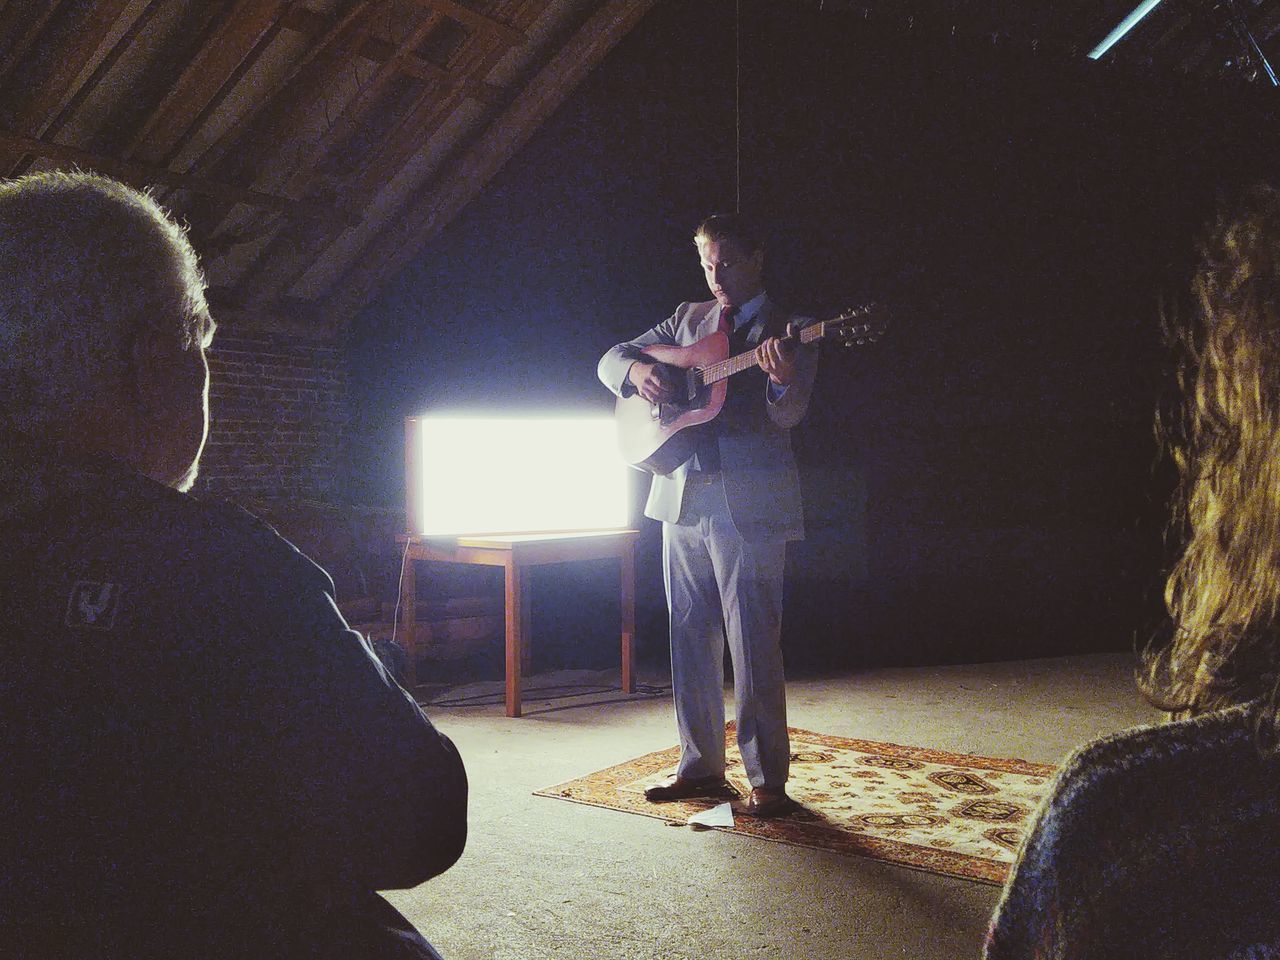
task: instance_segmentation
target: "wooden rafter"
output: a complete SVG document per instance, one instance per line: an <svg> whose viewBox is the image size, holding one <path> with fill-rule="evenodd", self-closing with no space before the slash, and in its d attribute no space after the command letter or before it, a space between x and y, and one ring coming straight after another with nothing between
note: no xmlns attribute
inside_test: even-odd
<svg viewBox="0 0 1280 960"><path fill-rule="evenodd" d="M498 103L505 95L503 90L459 71L447 69L425 59L413 51L401 51L392 43L379 37L366 35L358 38L350 37L343 41L345 51L380 65L397 58L401 72L419 79L439 81L446 84L463 86L470 96L488 103ZM312 37L322 36L332 28L334 19L301 6L294 6L281 22L284 28Z"/></svg>
<svg viewBox="0 0 1280 960"><path fill-rule="evenodd" d="M48 0L34 17L30 16L24 23L22 31L0 64L0 89L9 85L13 71L35 44L38 38L60 7L62 0ZM23 15L19 10L5 11L10 14L9 20L16 20Z"/></svg>
<svg viewBox="0 0 1280 960"><path fill-rule="evenodd" d="M135 160L108 156L5 131L0 131L0 148L7 148L44 157L61 164L74 165L112 176L140 188L161 185L212 197L225 204L233 205L241 203L298 217L333 219L349 226L358 222L339 209L318 203L298 201L193 175L173 172L165 168Z"/></svg>
<svg viewBox="0 0 1280 960"><path fill-rule="evenodd" d="M367 157L348 188L354 195L372 199L420 149L424 140L428 140L457 109L468 92L466 88L443 88L437 86L425 88L405 112L393 135L388 137L381 147ZM470 43L458 56L458 69L474 76L483 76L506 54L507 48L493 43ZM537 10L526 8L521 15L531 18Z"/></svg>
<svg viewBox="0 0 1280 960"><path fill-rule="evenodd" d="M377 150L369 153L351 181L350 188L353 194L372 199L403 167L456 111L464 99L475 91L469 83L458 86L435 86L425 88L406 110L394 133ZM510 48L493 42L492 38L482 33L473 36L456 52L451 68L455 76L484 77ZM525 3L517 6L516 21L521 27L531 23L541 10L538 4ZM511 100L508 91L486 84L493 94L482 101L491 106L504 106Z"/></svg>
<svg viewBox="0 0 1280 960"><path fill-rule="evenodd" d="M420 94L413 107L396 118L394 128L385 135L384 143L348 175L342 191L345 196L361 200L371 200L421 147L422 141L455 111L464 96L463 88L432 84ZM342 231L331 222L323 225L305 224L289 233L277 236L267 255L260 258L257 267L242 282L241 297L264 307L282 295L311 268L316 258L339 237ZM455 56L460 68L474 75L484 75L509 49L484 32L471 36ZM517 4L521 17L531 20L543 9L538 3ZM421 42L422 37L413 36L401 48L410 50ZM434 26L434 20L421 33L425 36Z"/></svg>
<svg viewBox="0 0 1280 960"><path fill-rule="evenodd" d="M399 75L400 55L415 48L429 33L435 24L434 18L426 18L399 45L397 55L380 64L373 76L345 106L340 116L336 118L305 164L292 175L285 190L296 195L303 194L315 176L317 170L346 138L351 130L359 128L367 115L376 107L380 96Z"/></svg>
<svg viewBox="0 0 1280 960"><path fill-rule="evenodd" d="M101 45L121 14L128 5L130 0L103 0L94 5L72 36L63 44L52 73L31 96L22 102L7 121L13 129L39 136L43 132L42 125L48 122L58 105L66 98L74 80Z"/></svg>
<svg viewBox="0 0 1280 960"><path fill-rule="evenodd" d="M330 291L325 328L332 333L346 323L373 296L381 285L405 268L431 236L445 226L478 193L615 44L646 14L656 0L608 0L531 80L507 110L443 175L424 185L399 223L390 225L370 242Z"/></svg>
<svg viewBox="0 0 1280 960"><path fill-rule="evenodd" d="M74 80L94 55L127 5L130 0L106 0L95 5L66 44L62 53L56 60L53 74L38 86L31 96L16 107L6 122L17 133L41 136L53 130L67 111L54 112L70 91ZM0 174L16 174L21 172L23 155L0 150ZM90 89L93 82L92 76L82 85L81 90ZM75 101L81 91L72 91L71 101Z"/></svg>
<svg viewBox="0 0 1280 960"><path fill-rule="evenodd" d="M297 116L305 116L323 96L327 77L344 63L347 36L360 32L373 6L373 0L353 0L339 19L332 22L327 32L310 45L303 57L294 64L287 74L269 89L261 91L254 105L237 119L194 163L192 170L228 183L251 183L260 171L272 169L280 160L289 141L276 135L276 131L286 128ZM188 209L192 225L207 243L234 206L205 195Z"/></svg>
<svg viewBox="0 0 1280 960"><path fill-rule="evenodd" d="M261 92L254 107L243 114L207 149L197 162L196 168L207 171L227 161L254 127L274 128L281 125L288 115L306 112L322 95L323 83L312 81L312 75L323 75L336 67L341 58L358 42L351 39L373 8L373 0L357 0L340 19L329 21L323 34L311 35L314 41L304 56L270 89ZM265 158L255 155L241 160L241 165L255 168L263 166ZM289 17L281 23L289 30Z"/></svg>
<svg viewBox="0 0 1280 960"><path fill-rule="evenodd" d="M283 293L293 275L289 265L308 260L331 241L332 236L308 223L302 229L278 236L272 241L267 252L257 260L239 284L243 300L264 304ZM331 154L377 105L380 95L398 75L398 58L393 58L380 66L362 90L350 101L309 159L289 180L284 189L292 195L303 195L316 188L319 170ZM436 16L430 16L417 26L398 46L401 51L412 50L423 41L437 23Z"/></svg>
<svg viewBox="0 0 1280 960"><path fill-rule="evenodd" d="M0 177L36 165L81 166L155 189L192 225L193 235L229 285L216 291L220 304L256 315L293 317L321 329L330 313L326 297L303 300L288 294L313 269L318 283L327 285L356 240L372 252L394 246L375 237L388 211L370 206L391 195L388 185L412 166L443 151L450 159L443 172L410 196L408 219L391 221L390 231L411 240L440 222L440 197L459 208L527 137L540 118L535 98L487 79L515 48L529 46L535 26L546 17L559 36L538 35L539 49L522 52L513 65L534 75L536 84L563 82L556 104L614 41L597 51L573 23L598 24L601 10L627 11L627 27L648 9L650 0L390 0L0 0L0 68L10 79L0 86ZM324 105L326 125L317 136L314 123ZM572 68L548 73L546 58ZM526 117L513 104L517 97L534 111ZM358 89L343 103L354 71ZM473 159L481 164L475 172L461 169Z"/></svg>
<svg viewBox="0 0 1280 960"><path fill-rule="evenodd" d="M188 132L230 89L248 58L263 48L260 41L279 21L290 0L239 0L228 16L223 20L126 148L125 155L148 162L165 163L170 159Z"/></svg>
<svg viewBox="0 0 1280 960"><path fill-rule="evenodd" d="M528 41L525 34L498 20L480 13L453 0L415 0L421 5L432 8L457 21L476 30L488 33L510 45L523 45Z"/></svg>
<svg viewBox="0 0 1280 960"><path fill-rule="evenodd" d="M161 8L162 0L148 0L146 5L123 34L95 67L92 73L39 134L46 139L52 140L75 114L119 59L148 27Z"/></svg>

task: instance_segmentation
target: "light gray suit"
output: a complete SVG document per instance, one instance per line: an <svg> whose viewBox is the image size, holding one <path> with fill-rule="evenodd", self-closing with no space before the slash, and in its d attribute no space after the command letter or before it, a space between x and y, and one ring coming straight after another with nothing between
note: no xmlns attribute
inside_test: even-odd
<svg viewBox="0 0 1280 960"><path fill-rule="evenodd" d="M727 638L734 667L738 741L750 786L781 787L787 779L789 755L780 635L785 542L804 537L799 483L788 431L805 416L818 360L815 346L800 347L794 380L776 399L770 396L767 378L758 369L730 379L726 406L714 422L720 471L706 471L696 455L667 476L654 476L644 513L663 522L664 577L668 601L674 697L682 750L679 771L685 777L717 776L724 772L723 644ZM716 331L721 316L718 303L683 303L672 316L634 340L613 346L598 363L601 382L621 397L635 392L626 375L647 345L689 345ZM788 318L803 326L805 319L784 317L765 296L753 315L749 303L738 329L749 328L748 346L782 331Z"/></svg>

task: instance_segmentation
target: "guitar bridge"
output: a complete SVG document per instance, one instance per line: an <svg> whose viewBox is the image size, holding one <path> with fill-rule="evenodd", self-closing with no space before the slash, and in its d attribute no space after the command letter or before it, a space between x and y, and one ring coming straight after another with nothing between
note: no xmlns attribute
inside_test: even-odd
<svg viewBox="0 0 1280 960"><path fill-rule="evenodd" d="M668 366L667 369L672 383L681 399L659 404L650 404L650 417L653 422L664 426L673 422L691 410L701 409L707 406L709 394L704 385L701 368L682 369Z"/></svg>
<svg viewBox="0 0 1280 960"><path fill-rule="evenodd" d="M705 394L701 368L694 367L684 371L685 403L691 408L697 408L705 406Z"/></svg>

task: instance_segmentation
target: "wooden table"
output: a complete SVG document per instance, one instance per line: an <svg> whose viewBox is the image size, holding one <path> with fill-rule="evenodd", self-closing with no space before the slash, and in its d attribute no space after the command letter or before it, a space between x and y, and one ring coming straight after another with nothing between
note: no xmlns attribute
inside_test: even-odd
<svg viewBox="0 0 1280 960"><path fill-rule="evenodd" d="M407 676L410 686L416 684L416 590L415 561L431 561L499 566L505 569L506 716L521 716L521 675L531 664L530 607L527 572L530 567L561 562L616 558L620 561L621 632L621 690L626 693L635 693L635 626L634 548L639 531L631 528L587 533L508 535L438 538L400 536L399 541L407 546L401 590L402 627L408 656Z"/></svg>

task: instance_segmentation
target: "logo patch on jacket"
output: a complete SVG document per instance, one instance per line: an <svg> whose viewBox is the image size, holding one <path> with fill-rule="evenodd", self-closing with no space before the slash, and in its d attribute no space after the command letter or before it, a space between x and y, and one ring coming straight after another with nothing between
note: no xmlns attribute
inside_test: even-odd
<svg viewBox="0 0 1280 960"><path fill-rule="evenodd" d="M119 608L122 586L113 583L89 581L78 581L72 586L66 617L66 626L112 631Z"/></svg>

